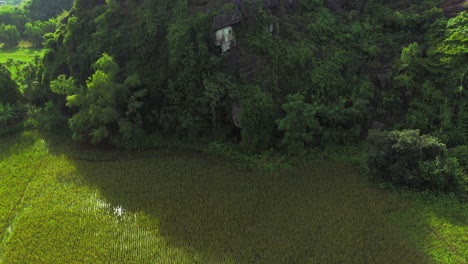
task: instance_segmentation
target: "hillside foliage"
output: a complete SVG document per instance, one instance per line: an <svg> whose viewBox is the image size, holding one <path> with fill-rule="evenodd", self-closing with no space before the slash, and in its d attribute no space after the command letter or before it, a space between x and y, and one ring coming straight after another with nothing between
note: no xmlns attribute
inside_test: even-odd
<svg viewBox="0 0 468 264"><path fill-rule="evenodd" d="M0 9L1 21L8 21L0 32L17 31L28 36L35 45L41 45L41 33L50 32L55 22L56 30L43 38L46 50L42 63L31 68L27 88L20 88L28 97L17 100L39 108L55 106L54 116L60 116L76 140L118 146L128 146L149 135L169 136L179 139L233 140L240 138L240 148L249 153L259 153L273 149L294 156L303 155L309 148L356 143L366 140L371 124L380 124L389 129L413 129L436 138L449 149L466 145L468 134L467 88L468 84L468 15L466 11L453 18L445 16L439 0L401 1L372 0L340 1L347 4L338 8L329 1L316 0L284 1L273 7L268 6L270 1L247 1L241 5L219 1L207 1L206 5L186 0L76 0L71 10L63 12L56 20L45 20L51 16L43 12L36 22L28 20L43 1L33 1L14 12ZM229 52L222 54L213 39L217 19L231 16L237 9L242 14L242 22L231 24L235 40ZM234 113L234 106L241 106L237 117ZM54 7L59 1L50 1L50 8ZM431 170L427 163L424 170Z"/></svg>
<svg viewBox="0 0 468 264"><path fill-rule="evenodd" d="M89 2L82 0L76 2L74 11L68 15L55 33L47 36L42 83L45 87L63 73L83 85L93 73L91 66L105 53L112 57L119 66L118 83L135 74L142 79L142 88L149 91L139 111L145 132L160 131L181 136L209 136L214 128L228 130L231 125L229 108L233 102L244 102L245 116L250 111L268 111L267 124L243 131L245 141L257 136L267 141L256 146L257 151L274 146L283 140L275 121L284 118L286 113L282 109L289 95L298 94L304 96L304 103L312 105L315 110L314 118L321 126L320 143L341 143L359 140L365 136L371 120L380 120L393 126L420 129L425 133L433 133L452 147L466 142L466 70L466 25L468 20L466 12L448 21L440 9L428 7L439 2L426 0L424 4L400 8L378 1L369 1L359 10L342 10L334 13L320 1L302 1L301 10L290 14L282 4L277 16L268 16L261 5L253 8L255 16L234 27L242 62L246 64L256 59L258 65L253 67L248 78L242 65L230 72L225 65L230 61L219 56L209 38L214 17L223 13L222 9L205 13L194 13L189 1L125 1ZM249 109L248 102L254 98L263 101L260 97L267 97L272 105L268 108ZM276 30L271 35L262 27L271 22ZM269 126L275 129L258 129Z"/></svg>

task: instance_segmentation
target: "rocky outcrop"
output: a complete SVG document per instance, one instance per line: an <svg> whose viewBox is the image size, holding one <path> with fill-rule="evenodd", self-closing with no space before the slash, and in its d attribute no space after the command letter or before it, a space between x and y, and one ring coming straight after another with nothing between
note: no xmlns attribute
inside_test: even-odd
<svg viewBox="0 0 468 264"><path fill-rule="evenodd" d="M280 7L282 3L289 11L293 12L299 10L299 0L260 0L256 1L240 0L225 0L226 3L232 3L236 8L227 14L219 16L215 18L214 28L217 29L238 23L255 15L258 9L259 5L263 5L264 10L270 15L274 15L276 10ZM196 0L201 1L204 3L209 0Z"/></svg>
<svg viewBox="0 0 468 264"><path fill-rule="evenodd" d="M444 14L448 17L453 17L457 16L460 12L462 12L466 10L468 6L468 0L448 0L444 2L444 4L440 7L444 10Z"/></svg>
<svg viewBox="0 0 468 264"><path fill-rule="evenodd" d="M242 128L241 122L240 121L240 117L242 110L241 105L238 103L236 102L232 104L231 111L232 118L234 125L238 128Z"/></svg>
<svg viewBox="0 0 468 264"><path fill-rule="evenodd" d="M204 6L210 1L208 0L192 0L191 3L192 5L197 6Z"/></svg>
<svg viewBox="0 0 468 264"><path fill-rule="evenodd" d="M75 4L76 8L79 10L93 10L96 6L103 5L104 5L106 1L104 0L77 0Z"/></svg>
<svg viewBox="0 0 468 264"><path fill-rule="evenodd" d="M330 9L334 11L338 11L343 9L348 10L356 10L360 12L361 12L368 1L366 0L327 0L326 2L326 6Z"/></svg>
<svg viewBox="0 0 468 264"><path fill-rule="evenodd" d="M267 13L271 15L275 15L276 11L280 6L282 2L286 9L292 12L297 12L299 9L299 0L260 0L256 1L240 0L225 0L225 3L230 3L234 5L235 9L231 11L226 14L215 17L214 22L214 30L215 30L236 24L245 20L255 15L258 9L259 5L263 5L264 9ZM199 5L205 5L210 1L206 0L195 0L194 4L195 3Z"/></svg>
<svg viewBox="0 0 468 264"><path fill-rule="evenodd" d="M347 2L347 0L327 0L326 3L327 7L335 11L339 10L345 7L345 5Z"/></svg>
<svg viewBox="0 0 468 264"><path fill-rule="evenodd" d="M375 129L380 130L385 128L386 126L385 124L379 121L373 121L371 125L370 129Z"/></svg>
<svg viewBox="0 0 468 264"><path fill-rule="evenodd" d="M299 0L285 0L284 2L284 6L285 6L289 13L295 13L299 12L300 6Z"/></svg>
<svg viewBox="0 0 468 264"><path fill-rule="evenodd" d="M221 53L224 54L235 46L235 35L233 26L240 23L247 22L251 17L255 16L262 5L268 15L273 16L278 13L281 3L283 2L285 6L290 12L294 12L294 10L298 10L299 4L298 0L260 0L256 1L240 0L225 0L225 3L229 3L235 6L235 8L229 11L225 12L225 14L214 17L213 28L214 32L211 36L212 41L217 46L221 48ZM195 0L192 5L204 6L209 4L209 0ZM270 32L274 32L274 27L272 24L268 29Z"/></svg>
<svg viewBox="0 0 468 264"><path fill-rule="evenodd" d="M217 16L214 18L213 29L216 30L220 29L240 23L243 19L243 17L241 13L237 10L236 10L228 14Z"/></svg>

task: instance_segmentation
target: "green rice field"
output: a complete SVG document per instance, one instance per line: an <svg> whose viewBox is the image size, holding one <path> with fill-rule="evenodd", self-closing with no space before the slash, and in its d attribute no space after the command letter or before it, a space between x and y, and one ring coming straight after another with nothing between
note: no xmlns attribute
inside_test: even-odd
<svg viewBox="0 0 468 264"><path fill-rule="evenodd" d="M380 190L359 175L352 165L335 161L318 161L304 168L286 169L273 172L259 172L253 169L245 169L214 155L191 150L164 149L136 152L124 152L93 149L63 140L42 135L36 131L28 131L0 139L0 263L249 263L464 263L468 256L468 207L450 197L431 200L422 194L400 193Z"/></svg>
<svg viewBox="0 0 468 264"><path fill-rule="evenodd" d="M44 54L44 50L40 49L28 49L21 48L17 49L0 49L0 63L4 63L10 58L16 61L31 61L34 57L36 54L41 56Z"/></svg>

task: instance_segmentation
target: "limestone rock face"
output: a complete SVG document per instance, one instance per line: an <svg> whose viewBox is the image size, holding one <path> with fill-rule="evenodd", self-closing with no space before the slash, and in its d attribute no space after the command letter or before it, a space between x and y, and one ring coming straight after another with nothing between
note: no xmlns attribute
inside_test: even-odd
<svg viewBox="0 0 468 264"><path fill-rule="evenodd" d="M210 0L191 0L192 5L197 6L202 6L206 5L209 1Z"/></svg>
<svg viewBox="0 0 468 264"><path fill-rule="evenodd" d="M386 125L384 123L377 121L373 121L371 125L370 129L376 129L381 130L379 129L384 129Z"/></svg>
<svg viewBox="0 0 468 264"><path fill-rule="evenodd" d="M215 30L224 28L230 26L231 26L240 22L243 20L242 14L238 11L236 10L226 15L223 15L217 16L214 18L214 22L213 26Z"/></svg>
<svg viewBox="0 0 468 264"><path fill-rule="evenodd" d="M456 16L461 12L465 11L467 9L468 5L468 0L447 0L441 6L446 16L451 18Z"/></svg>
<svg viewBox="0 0 468 264"><path fill-rule="evenodd" d="M106 1L104 0L77 0L76 2L76 6L81 10L91 10L95 7L100 5L104 5Z"/></svg>
<svg viewBox="0 0 468 264"><path fill-rule="evenodd" d="M235 38L234 25L241 24L247 25L250 18L255 16L258 11L259 5L263 5L264 9L268 15L273 16L275 15L282 2L283 2L288 10L298 10L299 4L298 0L259 0L255 1L241 0L223 0L223 3L228 3L233 4L235 8L221 15L219 15L214 18L213 27L214 32L211 34L211 38L215 45L221 48L221 52L224 56L226 52L231 50L235 45ZM198 6L205 6L211 4L210 0L193 0L192 4ZM274 25L272 24L268 29L271 34L274 30Z"/></svg>
<svg viewBox="0 0 468 264"><path fill-rule="evenodd" d="M348 0L327 0L326 3L327 7L335 11L339 10L340 9L344 8L347 1Z"/></svg>
<svg viewBox="0 0 468 264"><path fill-rule="evenodd" d="M363 7L367 4L368 0L327 0L326 2L326 6L330 9L334 11L337 11L342 9L351 10L356 10L360 12L362 11Z"/></svg>
<svg viewBox="0 0 468 264"><path fill-rule="evenodd" d="M232 104L231 112L234 125L238 128L242 128L241 122L240 121L240 117L242 110L242 108L240 104L236 102Z"/></svg>
<svg viewBox="0 0 468 264"><path fill-rule="evenodd" d="M285 0L285 5L289 12L291 13L295 13L299 11L300 7L300 5L299 0Z"/></svg>

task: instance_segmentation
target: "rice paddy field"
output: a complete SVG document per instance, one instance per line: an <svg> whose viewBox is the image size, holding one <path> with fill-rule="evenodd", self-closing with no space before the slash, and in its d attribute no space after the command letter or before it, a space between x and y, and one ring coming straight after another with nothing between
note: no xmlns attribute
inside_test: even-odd
<svg viewBox="0 0 468 264"><path fill-rule="evenodd" d="M31 61L34 57L36 55L40 55L41 57L44 53L44 50L40 49L35 49L29 48L27 49L23 48L19 48L17 49L0 49L0 63L5 63L8 59L12 59L16 61Z"/></svg>
<svg viewBox="0 0 468 264"><path fill-rule="evenodd" d="M45 50L41 49L24 48L8 49L0 48L0 63L4 63L8 61L10 59L12 59L17 62L21 61L24 62L29 62L33 60L36 55L38 55L42 57L44 54ZM11 73L13 78L16 78L18 69L17 68L17 67L12 66L14 67L9 67L9 69Z"/></svg>
<svg viewBox="0 0 468 264"><path fill-rule="evenodd" d="M451 197L429 198L423 194L401 193L384 191L371 184L349 164L333 161L319 161L302 168L265 172L242 168L215 155L189 150L161 149L142 152L124 152L91 149L63 140L50 138L35 131L28 131L0 139L0 263L277 263L466 263L468 248L468 207Z"/></svg>

